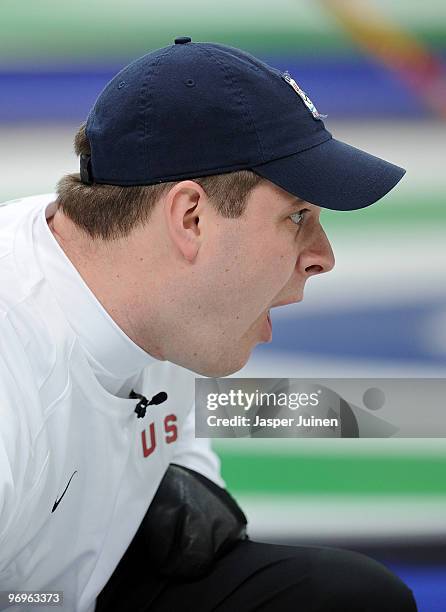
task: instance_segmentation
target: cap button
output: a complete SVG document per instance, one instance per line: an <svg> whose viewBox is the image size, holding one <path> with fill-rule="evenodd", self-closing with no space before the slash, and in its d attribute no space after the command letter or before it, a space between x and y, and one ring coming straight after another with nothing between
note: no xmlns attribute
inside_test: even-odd
<svg viewBox="0 0 446 612"><path fill-rule="evenodd" d="M177 37L174 41L175 44L183 44L191 42L191 38L189 37L184 36L182 37Z"/></svg>

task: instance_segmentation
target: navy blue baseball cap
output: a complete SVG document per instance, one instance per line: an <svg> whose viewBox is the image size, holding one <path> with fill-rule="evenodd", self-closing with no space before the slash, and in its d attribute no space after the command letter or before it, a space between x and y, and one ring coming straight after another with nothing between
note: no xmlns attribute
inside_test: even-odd
<svg viewBox="0 0 446 612"><path fill-rule="evenodd" d="M88 116L85 130L91 145L91 155L81 155L81 181L88 184L147 185L249 169L299 198L322 207L338 210L351 210L366 207L381 198L397 184L405 173L404 169L333 138L317 109L292 75L274 68L241 50L216 43L194 42L188 37L179 37L171 45L147 54L126 66L103 89Z"/></svg>

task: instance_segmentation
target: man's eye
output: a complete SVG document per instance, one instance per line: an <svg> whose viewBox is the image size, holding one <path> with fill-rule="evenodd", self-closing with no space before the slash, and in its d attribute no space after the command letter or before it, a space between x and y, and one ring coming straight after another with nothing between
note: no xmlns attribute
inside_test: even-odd
<svg viewBox="0 0 446 612"><path fill-rule="evenodd" d="M304 219L306 211L307 212L309 212L308 209L303 209L299 211L290 215L290 217L295 224L297 225L301 224Z"/></svg>

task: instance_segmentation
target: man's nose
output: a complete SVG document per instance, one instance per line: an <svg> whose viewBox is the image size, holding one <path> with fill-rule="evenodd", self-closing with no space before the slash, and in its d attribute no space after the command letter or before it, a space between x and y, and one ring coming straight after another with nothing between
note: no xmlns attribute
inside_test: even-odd
<svg viewBox="0 0 446 612"><path fill-rule="evenodd" d="M298 266L301 272L308 276L319 274L333 270L335 263L335 257L330 243L323 229L321 227L320 230L315 238L301 254L298 261Z"/></svg>

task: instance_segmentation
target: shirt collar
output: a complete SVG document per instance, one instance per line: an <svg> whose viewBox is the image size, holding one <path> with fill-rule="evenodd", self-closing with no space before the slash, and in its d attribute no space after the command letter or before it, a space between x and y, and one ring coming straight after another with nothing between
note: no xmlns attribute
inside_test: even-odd
<svg viewBox="0 0 446 612"><path fill-rule="evenodd" d="M102 374L104 380L118 379L122 382L158 360L145 351L129 338L115 322L92 292L53 235L46 219L52 216L57 209L57 203L53 201L42 208L39 212L35 227L35 244L43 273L72 328L78 337L80 343L86 352L93 369ZM119 383L113 391L121 387Z"/></svg>

